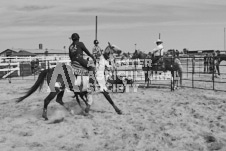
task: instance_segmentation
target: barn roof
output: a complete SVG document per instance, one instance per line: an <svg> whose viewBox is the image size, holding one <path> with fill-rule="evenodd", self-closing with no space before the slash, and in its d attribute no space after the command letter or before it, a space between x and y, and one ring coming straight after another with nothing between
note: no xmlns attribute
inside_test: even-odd
<svg viewBox="0 0 226 151"><path fill-rule="evenodd" d="M45 53L47 50L49 54L61 54L66 52L67 54L68 52L68 50L60 49L23 49L25 50L32 53L39 54L45 54Z"/></svg>
<svg viewBox="0 0 226 151"><path fill-rule="evenodd" d="M1 54L6 53L4 52L10 51L14 53L18 52L16 51L11 49L7 49L1 52L0 53Z"/></svg>
<svg viewBox="0 0 226 151"><path fill-rule="evenodd" d="M18 52L11 55L13 56L36 56L36 54L23 50L21 50Z"/></svg>
<svg viewBox="0 0 226 151"><path fill-rule="evenodd" d="M66 49L29 49L17 48L13 48L11 49L7 49L0 53L1 54L8 50L9 52L9 50L15 52L13 53L21 51L25 51L35 54L45 54L46 51L48 51L48 54L63 54L68 53L68 50Z"/></svg>

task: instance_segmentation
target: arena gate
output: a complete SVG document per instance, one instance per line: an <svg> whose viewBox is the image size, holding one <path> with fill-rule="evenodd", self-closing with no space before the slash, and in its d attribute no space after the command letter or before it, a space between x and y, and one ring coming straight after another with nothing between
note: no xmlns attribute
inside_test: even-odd
<svg viewBox="0 0 226 151"><path fill-rule="evenodd" d="M205 64L204 61L204 56L196 55L197 56L189 57L180 57L181 63L182 61L183 71L183 87L200 89L209 90L226 91L226 80L225 82L226 76L226 62L224 61L223 60L219 66L220 70L220 76L218 76L216 68L216 63L213 58L213 56L209 56L209 62Z"/></svg>

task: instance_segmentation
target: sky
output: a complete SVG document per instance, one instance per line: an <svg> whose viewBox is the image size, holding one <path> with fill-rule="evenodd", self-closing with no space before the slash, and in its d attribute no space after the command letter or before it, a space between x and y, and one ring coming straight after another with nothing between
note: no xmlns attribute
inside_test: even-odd
<svg viewBox="0 0 226 151"><path fill-rule="evenodd" d="M69 38L73 32L80 34L80 41L84 42L87 48L91 51L93 46L93 42L95 39L95 19L98 15L97 38L102 49L106 47L108 42L117 45L124 52L134 52L135 48L145 52L149 52L156 46L155 42L161 32L161 39L166 50L171 49L177 49L181 51L185 48L192 50L202 50L207 49L224 50L224 29L226 26L226 0L0 0L0 52L6 49L14 48L37 49L40 42L45 49L62 49L65 45L67 50L70 43Z"/></svg>

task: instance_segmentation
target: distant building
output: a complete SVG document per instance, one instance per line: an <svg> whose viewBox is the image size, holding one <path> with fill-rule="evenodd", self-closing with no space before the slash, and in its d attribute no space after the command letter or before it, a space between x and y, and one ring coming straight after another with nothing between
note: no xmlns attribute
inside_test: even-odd
<svg viewBox="0 0 226 151"><path fill-rule="evenodd" d="M210 54L214 52L216 50L188 50L187 53L189 55L194 55L201 54L202 55L208 53Z"/></svg>
<svg viewBox="0 0 226 151"><path fill-rule="evenodd" d="M37 55L35 54L24 50L20 50L20 51L11 55L11 56L24 57L33 57Z"/></svg>
<svg viewBox="0 0 226 151"><path fill-rule="evenodd" d="M38 57L43 56L63 56L68 55L68 51L65 49L23 49L17 48L19 49L7 49L0 53L0 56L4 57L9 56L40 56Z"/></svg>
<svg viewBox="0 0 226 151"><path fill-rule="evenodd" d="M0 53L0 57L7 57L13 55L15 53L16 53L18 52L11 49L7 49L1 52Z"/></svg>
<svg viewBox="0 0 226 151"><path fill-rule="evenodd" d="M38 56L63 56L68 55L68 51L64 49L26 49L26 51L36 54Z"/></svg>

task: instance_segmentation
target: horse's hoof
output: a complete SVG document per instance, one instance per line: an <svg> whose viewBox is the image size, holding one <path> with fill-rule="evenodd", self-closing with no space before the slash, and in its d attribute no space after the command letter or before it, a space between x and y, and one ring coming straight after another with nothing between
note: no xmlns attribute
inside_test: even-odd
<svg viewBox="0 0 226 151"><path fill-rule="evenodd" d="M85 109L85 112L88 113L89 113L90 109L90 106L89 103Z"/></svg>
<svg viewBox="0 0 226 151"><path fill-rule="evenodd" d="M84 111L81 112L81 114L84 116L93 118L91 117L94 117L90 114Z"/></svg>
<svg viewBox="0 0 226 151"><path fill-rule="evenodd" d="M47 117L43 117L44 121L47 121L49 119Z"/></svg>
<svg viewBox="0 0 226 151"><path fill-rule="evenodd" d="M123 113L121 112L123 111L119 110L116 112L120 115Z"/></svg>
<svg viewBox="0 0 226 151"><path fill-rule="evenodd" d="M89 111L89 108L85 108L84 113L85 111L88 115Z"/></svg>
<svg viewBox="0 0 226 151"><path fill-rule="evenodd" d="M84 111L82 113L84 116L88 116L90 114Z"/></svg>

